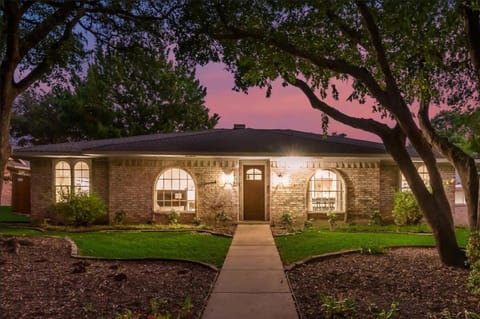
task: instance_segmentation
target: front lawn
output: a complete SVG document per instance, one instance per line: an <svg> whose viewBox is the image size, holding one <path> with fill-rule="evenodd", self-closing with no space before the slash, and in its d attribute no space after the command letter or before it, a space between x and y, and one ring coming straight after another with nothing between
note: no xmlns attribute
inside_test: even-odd
<svg viewBox="0 0 480 319"><path fill-rule="evenodd" d="M325 230L312 229L297 235L287 236L280 236L275 238L276 244L283 262L286 265L302 260L308 257L338 251L374 247L416 246L435 246L434 240L431 234L417 234L369 232L332 232ZM457 231L457 239L460 246L465 247L468 236L468 230L461 229Z"/></svg>
<svg viewBox="0 0 480 319"><path fill-rule="evenodd" d="M63 232L41 232L31 229L0 229L0 234L9 235L44 236L69 237L75 242L79 249L79 253L84 256L89 256L107 258L119 258L126 259L149 258L182 259L208 263L219 267L222 265L231 242L231 238L212 235L208 233L184 232L135 232L127 231L71 233Z"/></svg>
<svg viewBox="0 0 480 319"><path fill-rule="evenodd" d="M0 206L0 222L16 223L20 222L24 222L28 223L30 220L29 216L13 213L10 206Z"/></svg>

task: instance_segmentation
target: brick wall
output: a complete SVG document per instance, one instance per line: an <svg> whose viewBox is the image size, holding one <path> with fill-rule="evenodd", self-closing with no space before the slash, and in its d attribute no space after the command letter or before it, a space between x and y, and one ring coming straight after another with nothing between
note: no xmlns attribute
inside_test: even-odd
<svg viewBox="0 0 480 319"><path fill-rule="evenodd" d="M230 160L202 159L189 160L183 159L138 159L119 158L109 160L109 192L110 196L109 207L110 215L113 216L117 211L124 210L127 214L126 222L144 223L154 220L162 220L162 216L170 212L160 212L154 202L156 181L163 171L169 168L180 168L191 174L196 186L196 212L191 214L200 218L205 221L214 222L216 213L222 211L233 220L237 221L239 202L238 183L231 188L224 188L220 183L220 177L223 171L233 171L238 182L238 161Z"/></svg>
<svg viewBox="0 0 480 319"><path fill-rule="evenodd" d="M382 162L380 169L380 211L383 217L388 219L391 218L391 213L393 208L394 200L394 195L396 191L398 191L400 184L400 172L397 166L393 163L386 162Z"/></svg>
<svg viewBox="0 0 480 319"><path fill-rule="evenodd" d="M2 191L0 199L0 205L9 206L11 205L12 201L12 184L11 175L9 170L5 170L4 173L4 180L1 182L3 183L2 187Z"/></svg>
<svg viewBox="0 0 480 319"><path fill-rule="evenodd" d="M54 199L53 186L53 175L52 177L53 169L52 170L53 160L47 159L35 159L30 161L31 169L31 221L34 223L41 223L47 216L48 208Z"/></svg>
<svg viewBox="0 0 480 319"><path fill-rule="evenodd" d="M91 179L92 177L91 187L92 191L98 195L102 199L108 208L109 202L109 172L108 159L94 159L91 163Z"/></svg>

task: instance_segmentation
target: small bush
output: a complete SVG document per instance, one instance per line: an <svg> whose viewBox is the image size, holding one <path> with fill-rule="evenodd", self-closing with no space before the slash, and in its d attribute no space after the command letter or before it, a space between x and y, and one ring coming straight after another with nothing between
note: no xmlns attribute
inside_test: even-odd
<svg viewBox="0 0 480 319"><path fill-rule="evenodd" d="M127 213L123 210L119 210L121 211L116 212L115 217L114 215L113 223L117 225L119 225L124 224Z"/></svg>
<svg viewBox="0 0 480 319"><path fill-rule="evenodd" d="M167 216L168 221L169 225L174 225L178 224L178 222L179 214L174 210L172 210Z"/></svg>
<svg viewBox="0 0 480 319"><path fill-rule="evenodd" d="M313 226L313 222L314 220L312 219L307 219L307 221L306 219L304 223L304 227L307 231L308 230L312 229L314 225Z"/></svg>
<svg viewBox="0 0 480 319"><path fill-rule="evenodd" d="M369 225L372 225L379 226L383 225L383 219L381 213L378 211L373 211L370 216Z"/></svg>
<svg viewBox="0 0 480 319"><path fill-rule="evenodd" d="M356 318L356 304L353 300L348 298L342 299L337 299L333 296L323 295L321 297L322 303L321 307L327 318Z"/></svg>
<svg viewBox="0 0 480 319"><path fill-rule="evenodd" d="M215 216L215 220L216 226L224 226L229 222L231 221L231 217L226 214L224 210L220 210L216 212Z"/></svg>
<svg viewBox="0 0 480 319"><path fill-rule="evenodd" d="M62 224L76 226L74 227L85 226L89 226L105 219L107 215L106 207L102 200L96 194L81 193L66 195L62 201L52 204L50 211L56 221Z"/></svg>
<svg viewBox="0 0 480 319"><path fill-rule="evenodd" d="M327 212L328 221L329 225L330 231L334 231L336 226L338 217L336 213L334 212Z"/></svg>
<svg viewBox="0 0 480 319"><path fill-rule="evenodd" d="M284 211L280 218L280 223L282 226L284 228L288 230L292 230L293 228L294 219L292 215L287 211Z"/></svg>
<svg viewBox="0 0 480 319"><path fill-rule="evenodd" d="M193 218L193 224L196 226L200 226L202 222L201 218L197 216Z"/></svg>
<svg viewBox="0 0 480 319"><path fill-rule="evenodd" d="M468 263L470 266L470 271L467 282L467 287L473 295L480 295L480 232L476 232L471 234L467 246L467 253Z"/></svg>
<svg viewBox="0 0 480 319"><path fill-rule="evenodd" d="M361 247L360 249L360 253L366 255L380 255L385 253L385 248L380 246L367 246L365 247Z"/></svg>
<svg viewBox="0 0 480 319"><path fill-rule="evenodd" d="M415 197L412 192L408 191L402 192L396 192L394 196L394 207L392 213L394 220L395 224L400 226L407 225L415 225L419 224L423 216L417 202Z"/></svg>

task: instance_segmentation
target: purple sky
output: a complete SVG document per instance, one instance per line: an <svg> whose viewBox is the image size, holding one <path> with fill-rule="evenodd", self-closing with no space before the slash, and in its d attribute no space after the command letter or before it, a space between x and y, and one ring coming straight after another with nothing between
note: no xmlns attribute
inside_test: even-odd
<svg viewBox="0 0 480 319"><path fill-rule="evenodd" d="M320 112L311 108L309 102L300 90L294 87L282 87L280 83L275 83L270 99L265 97L265 90L254 88L249 91L248 95L231 90L234 85L233 75L224 70L223 64L211 64L197 69L197 75L202 85L207 88L206 104L210 111L218 113L221 118L216 128L232 128L234 123L245 124L250 128L268 128L291 129L309 132L322 133ZM372 117L370 105L361 105L345 101L346 95L340 96L340 101L326 100L349 114L365 117ZM329 132L345 133L348 137L368 140L381 141L375 135L343 125L330 119ZM341 86L338 87L341 95Z"/></svg>

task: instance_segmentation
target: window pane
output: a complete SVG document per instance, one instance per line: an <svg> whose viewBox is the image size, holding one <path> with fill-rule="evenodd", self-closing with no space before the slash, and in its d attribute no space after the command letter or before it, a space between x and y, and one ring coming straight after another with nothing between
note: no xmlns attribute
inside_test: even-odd
<svg viewBox="0 0 480 319"><path fill-rule="evenodd" d="M177 168L173 168L165 171L160 175L156 184L156 200L157 204L161 209L163 211L175 210L180 211L188 211L192 212L195 211L195 187L192 177L185 171Z"/></svg>
<svg viewBox="0 0 480 319"><path fill-rule="evenodd" d="M87 163L86 162L80 161L75 164L74 169L74 183L75 191L80 192L88 192L89 190L89 183L90 185L89 176L89 168Z"/></svg>
<svg viewBox="0 0 480 319"><path fill-rule="evenodd" d="M70 193L71 183L71 171L70 166L66 161L61 161L56 164L55 169L55 198L56 202L64 200Z"/></svg>
<svg viewBox="0 0 480 319"><path fill-rule="evenodd" d="M309 185L308 197L309 205L309 210L315 212L342 211L344 210L344 191L343 182L334 172L326 170L318 170L310 180Z"/></svg>

